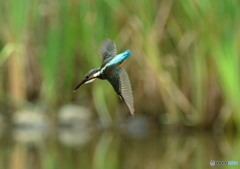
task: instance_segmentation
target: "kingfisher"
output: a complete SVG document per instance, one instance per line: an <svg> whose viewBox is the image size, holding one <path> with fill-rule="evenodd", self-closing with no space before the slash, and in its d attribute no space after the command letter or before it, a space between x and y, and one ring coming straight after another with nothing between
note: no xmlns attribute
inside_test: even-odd
<svg viewBox="0 0 240 169"><path fill-rule="evenodd" d="M75 92L78 88L84 84L89 83L93 81L97 78L103 80L108 80L108 81L112 86L116 93L117 93L121 100L125 102L129 110L132 115L134 114L134 105L132 91L131 85L126 71L123 67L125 60L129 57L131 53L129 49L119 54L117 54L116 46L114 42L108 39L102 43L102 44L100 48L99 53L102 59L102 64L100 68L96 68L92 69L87 73L86 74L84 79L74 88L73 92Z"/></svg>

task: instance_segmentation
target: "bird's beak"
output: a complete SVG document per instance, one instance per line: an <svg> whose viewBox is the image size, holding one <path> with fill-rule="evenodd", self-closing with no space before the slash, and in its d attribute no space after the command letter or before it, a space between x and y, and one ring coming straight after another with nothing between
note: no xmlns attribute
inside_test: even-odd
<svg viewBox="0 0 240 169"><path fill-rule="evenodd" d="M74 89L73 91L74 93L77 89L88 81L88 79L86 79L82 80Z"/></svg>
<svg viewBox="0 0 240 169"><path fill-rule="evenodd" d="M96 77L92 77L87 79L86 78L79 83L74 89L73 92L75 92L78 88L84 84L92 82L96 79Z"/></svg>
<svg viewBox="0 0 240 169"><path fill-rule="evenodd" d="M74 89L73 92L74 92L80 87L84 84L92 82L100 75L100 69L98 68L94 69L93 69L88 72L85 76L85 79L80 82Z"/></svg>

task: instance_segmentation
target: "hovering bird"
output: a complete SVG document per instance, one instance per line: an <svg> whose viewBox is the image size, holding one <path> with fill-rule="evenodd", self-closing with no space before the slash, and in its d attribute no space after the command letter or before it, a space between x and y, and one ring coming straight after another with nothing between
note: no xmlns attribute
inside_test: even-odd
<svg viewBox="0 0 240 169"><path fill-rule="evenodd" d="M108 80L113 87L115 91L119 96L121 100L123 100L126 104L131 114L134 114L134 106L131 85L127 74L124 68L122 67L125 61L130 55L130 50L127 50L122 53L118 54L117 53L116 47L115 43L110 40L105 40L102 45L100 49L100 55L102 59L102 64L100 68L96 68L91 70L86 74L84 79L75 87L73 91L75 92L78 88L84 84L89 83L93 81L97 78L104 80Z"/></svg>

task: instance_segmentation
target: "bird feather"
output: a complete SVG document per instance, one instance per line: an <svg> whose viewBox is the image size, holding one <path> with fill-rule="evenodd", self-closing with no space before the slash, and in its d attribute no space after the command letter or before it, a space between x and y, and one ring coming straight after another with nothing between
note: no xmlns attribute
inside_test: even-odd
<svg viewBox="0 0 240 169"><path fill-rule="evenodd" d="M113 58L117 55L117 53L116 46L114 42L108 39L106 40L102 43L102 44L100 48L100 56L101 56L103 60L102 65L103 66Z"/></svg>

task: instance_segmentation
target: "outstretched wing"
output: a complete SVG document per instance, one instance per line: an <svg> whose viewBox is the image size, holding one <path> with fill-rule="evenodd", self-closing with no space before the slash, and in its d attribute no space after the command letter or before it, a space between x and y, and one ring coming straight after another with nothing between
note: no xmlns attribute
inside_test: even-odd
<svg viewBox="0 0 240 169"><path fill-rule="evenodd" d="M118 54L117 53L116 46L114 42L108 39L106 40L102 43L102 44L100 48L100 56L101 56L103 60L102 62L102 66L104 65L114 57Z"/></svg>
<svg viewBox="0 0 240 169"><path fill-rule="evenodd" d="M110 74L109 74L107 78L109 82L110 82L114 89L120 97L126 104L129 109L131 114L134 114L134 105L132 91L131 85L128 77L127 73L124 68L121 68L117 67L113 69L112 70Z"/></svg>

